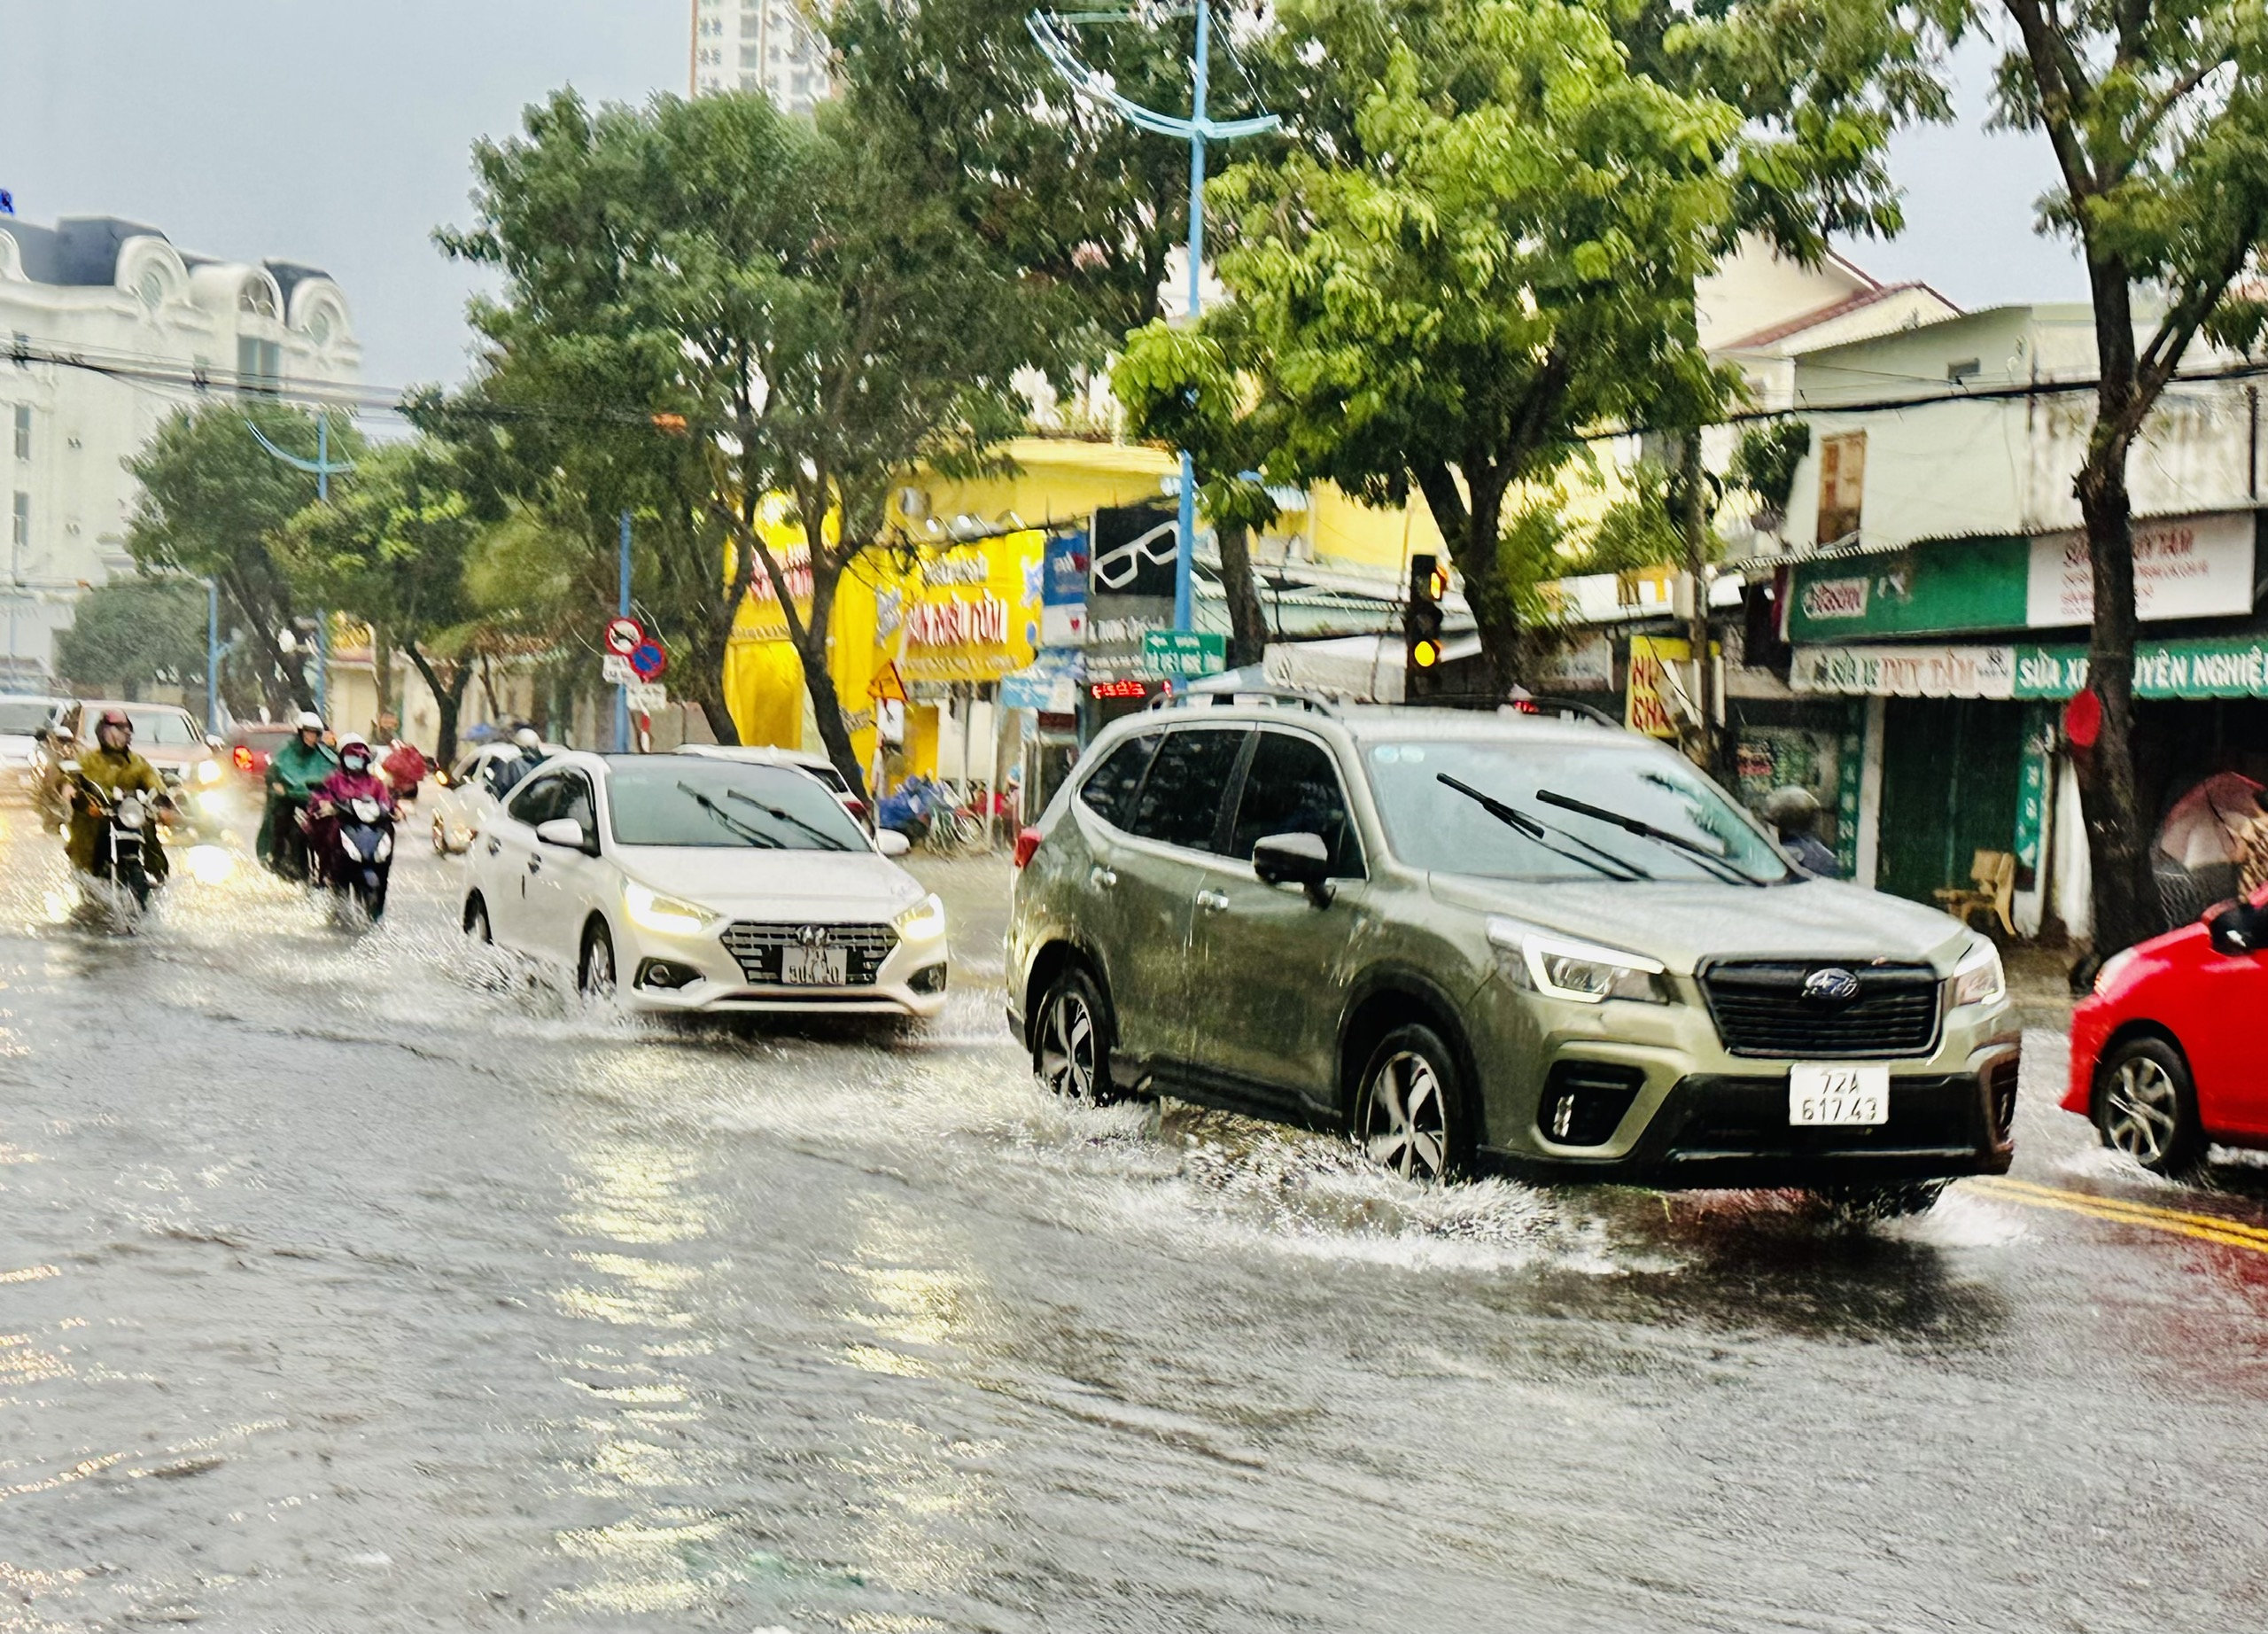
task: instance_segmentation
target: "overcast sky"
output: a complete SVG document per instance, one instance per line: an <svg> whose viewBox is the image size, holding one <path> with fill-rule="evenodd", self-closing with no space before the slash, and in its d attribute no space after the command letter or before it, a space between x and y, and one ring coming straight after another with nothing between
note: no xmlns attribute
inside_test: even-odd
<svg viewBox="0 0 2268 1634"><path fill-rule="evenodd" d="M365 381L382 387L460 378L467 362L462 307L475 280L434 251L431 229L468 221L469 150L476 136L514 129L522 106L567 82L592 99L637 99L687 83L690 5L680 0L0 0L0 187L13 191L19 215L45 223L65 214L113 214L157 225L183 248L237 260L276 256L325 267L346 291L365 347ZM1884 279L1923 279L1961 306L2085 296L2084 280L2068 249L2032 235L2031 202L2052 180L2052 165L2039 136L1984 133L1981 51L1963 58L1961 124L1902 136L1894 165L1907 194L1908 230L1897 241L1848 245L1852 259Z"/></svg>

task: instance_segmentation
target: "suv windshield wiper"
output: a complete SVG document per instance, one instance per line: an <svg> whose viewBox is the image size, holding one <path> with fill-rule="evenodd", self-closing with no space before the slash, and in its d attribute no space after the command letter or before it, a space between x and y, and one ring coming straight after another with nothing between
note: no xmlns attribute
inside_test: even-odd
<svg viewBox="0 0 2268 1634"><path fill-rule="evenodd" d="M810 835L827 848L841 852L850 848L837 837L781 808L772 806L740 790L726 790L726 797L754 807L780 821L790 824Z"/></svg>
<svg viewBox="0 0 2268 1634"><path fill-rule="evenodd" d="M1604 822L1676 850L1691 857L1721 880L1753 886L1766 886L1775 882L1749 873L1732 861L1685 837L1643 821L1547 790L1537 790L1538 801Z"/></svg>
<svg viewBox="0 0 2268 1634"><path fill-rule="evenodd" d="M680 780L676 786L714 820L729 831L740 836L750 844L763 848L783 849L781 842L738 819L703 792Z"/></svg>
<svg viewBox="0 0 2268 1634"><path fill-rule="evenodd" d="M1486 813L1553 853L1591 868L1595 871L1621 882L1652 878L1645 870L1575 836L1550 829L1531 816L1445 773L1438 773L1437 781L1477 803ZM1553 836L1567 839L1594 854L1588 856L1550 843Z"/></svg>

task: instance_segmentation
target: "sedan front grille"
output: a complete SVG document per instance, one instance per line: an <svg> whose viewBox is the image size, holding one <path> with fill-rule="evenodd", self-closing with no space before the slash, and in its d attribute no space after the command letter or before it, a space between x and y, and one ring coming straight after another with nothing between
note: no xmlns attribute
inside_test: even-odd
<svg viewBox="0 0 2268 1634"><path fill-rule="evenodd" d="M848 985L874 985L881 968L899 940L895 929L888 924L836 924L757 923L742 922L732 924L722 935L722 942L741 967L746 980L752 985L780 985L784 949L815 945L845 951Z"/></svg>
<svg viewBox="0 0 2268 1634"><path fill-rule="evenodd" d="M1863 1059L1927 1055L1934 1049L1938 1033L1940 980L1926 965L1820 961L1720 961L1702 971L1701 984L1721 1040L1734 1055L1804 1060ZM1814 983L1814 977L1821 971L1845 972L1856 981L1856 994L1838 1000L1832 992L1840 983Z"/></svg>

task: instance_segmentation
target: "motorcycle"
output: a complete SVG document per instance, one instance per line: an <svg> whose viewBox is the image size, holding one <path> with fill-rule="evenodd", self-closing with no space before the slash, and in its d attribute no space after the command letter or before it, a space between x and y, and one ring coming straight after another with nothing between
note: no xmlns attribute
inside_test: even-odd
<svg viewBox="0 0 2268 1634"><path fill-rule="evenodd" d="M394 846L395 817L382 801L364 798L349 800L335 814L329 854L322 860L323 883L333 891L342 906L352 904L373 924L383 916Z"/></svg>
<svg viewBox="0 0 2268 1634"><path fill-rule="evenodd" d="M149 848L154 842L159 813L152 801L137 790L125 790L113 797L82 773L74 761L60 767L68 780L105 822L92 858L91 877L111 887L114 903L122 909L129 900L136 914L147 910L153 886L148 865Z"/></svg>

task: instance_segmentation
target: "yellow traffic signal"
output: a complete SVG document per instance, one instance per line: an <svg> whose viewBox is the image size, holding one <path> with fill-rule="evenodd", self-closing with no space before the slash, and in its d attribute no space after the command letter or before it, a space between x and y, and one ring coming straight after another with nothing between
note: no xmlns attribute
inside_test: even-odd
<svg viewBox="0 0 2268 1634"><path fill-rule="evenodd" d="M1429 576L1429 588L1431 599L1437 602L1447 595L1450 587L1449 571L1446 565L1437 564L1433 568Z"/></svg>
<svg viewBox="0 0 2268 1634"><path fill-rule="evenodd" d="M1433 667L1440 662L1441 649L1435 640L1421 638L1411 646L1410 654L1410 663L1422 669Z"/></svg>

